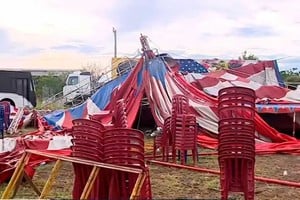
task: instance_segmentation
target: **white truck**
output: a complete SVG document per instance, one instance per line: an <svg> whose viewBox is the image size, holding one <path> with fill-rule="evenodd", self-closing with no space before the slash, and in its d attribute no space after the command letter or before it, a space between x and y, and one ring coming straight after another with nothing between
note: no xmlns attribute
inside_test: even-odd
<svg viewBox="0 0 300 200"><path fill-rule="evenodd" d="M106 73L102 73L101 75L97 81L93 80L90 72L83 72L77 71L68 75L67 77L65 86L63 88L63 94L65 105L71 105L78 104L82 102L92 95L96 90L108 81L110 80Z"/></svg>
<svg viewBox="0 0 300 200"><path fill-rule="evenodd" d="M63 95L65 99L65 104L73 104L77 102L80 102L90 96L91 96L92 90L92 86L91 73L89 72L83 72L77 71L68 75L66 80L66 84L63 88Z"/></svg>

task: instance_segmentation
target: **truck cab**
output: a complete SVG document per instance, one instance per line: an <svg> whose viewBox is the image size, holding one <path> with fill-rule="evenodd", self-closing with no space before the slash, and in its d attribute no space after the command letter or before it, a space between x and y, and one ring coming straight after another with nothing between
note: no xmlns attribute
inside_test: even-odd
<svg viewBox="0 0 300 200"><path fill-rule="evenodd" d="M77 71L68 75L67 77L65 86L63 88L63 95L65 99L65 103L68 103L76 101L76 99L80 97L82 100L82 98L86 99L87 97L91 95L91 73L89 72L83 72Z"/></svg>

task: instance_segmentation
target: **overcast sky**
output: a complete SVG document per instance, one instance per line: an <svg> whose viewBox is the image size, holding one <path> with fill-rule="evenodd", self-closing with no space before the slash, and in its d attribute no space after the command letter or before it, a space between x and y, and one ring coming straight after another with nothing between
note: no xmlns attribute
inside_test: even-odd
<svg viewBox="0 0 300 200"><path fill-rule="evenodd" d="M263 59L281 59L279 63L281 69L300 66L300 14L298 0L254 0L250 1L234 0L223 1L219 0L210 0L206 1L196 0L117 0L0 0L0 67L16 67L50 69L57 68L61 69L80 68L91 63L99 65L108 65L109 59L113 54L113 36L112 27L117 28L118 48L118 55L136 56L141 47L139 40L140 33L148 35L151 47L156 49L161 53L169 53L175 57L188 58L225 58L229 59L236 58L245 50Z"/></svg>

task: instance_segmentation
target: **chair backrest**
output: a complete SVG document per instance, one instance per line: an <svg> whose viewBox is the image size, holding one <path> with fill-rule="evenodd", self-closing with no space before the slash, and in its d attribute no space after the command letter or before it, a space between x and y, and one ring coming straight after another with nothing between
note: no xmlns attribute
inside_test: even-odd
<svg viewBox="0 0 300 200"><path fill-rule="evenodd" d="M102 131L106 129L105 128L104 125L97 121L89 119L75 119L72 121L73 125L73 126L82 125L90 126L98 129Z"/></svg>
<svg viewBox="0 0 300 200"><path fill-rule="evenodd" d="M165 119L164 122L162 135L161 139L164 144L167 145L172 141L171 128L171 122L172 118L170 117L169 117Z"/></svg>
<svg viewBox="0 0 300 200"><path fill-rule="evenodd" d="M103 132L104 130L99 129L95 127L86 125L81 125L75 125L72 127L71 134L74 137L91 137L98 138L103 140Z"/></svg>
<svg viewBox="0 0 300 200"><path fill-rule="evenodd" d="M255 91L251 89L242 87L227 87L229 88L224 88L219 91L218 102L218 114L220 119L239 118L241 118L254 119L255 113Z"/></svg>
<svg viewBox="0 0 300 200"><path fill-rule="evenodd" d="M172 115L181 114L185 114L189 113L189 105L188 98L185 96L181 94L175 94L172 99Z"/></svg>
<svg viewBox="0 0 300 200"><path fill-rule="evenodd" d="M74 124L71 131L71 135L73 138L71 141L73 145L71 147L72 152L71 156L97 161L103 161L103 130L100 129L94 126L86 125L84 124L86 123L78 123L78 121L75 121L75 126Z"/></svg>
<svg viewBox="0 0 300 200"><path fill-rule="evenodd" d="M104 162L121 165L134 167L141 168L145 168L144 155L144 133L139 130L127 128L115 128L104 131Z"/></svg>
<svg viewBox="0 0 300 200"><path fill-rule="evenodd" d="M232 86L234 87L230 87L224 88L220 90L219 89L218 95L219 97L226 94L243 94L254 97L256 96L254 90L249 88L236 86Z"/></svg>

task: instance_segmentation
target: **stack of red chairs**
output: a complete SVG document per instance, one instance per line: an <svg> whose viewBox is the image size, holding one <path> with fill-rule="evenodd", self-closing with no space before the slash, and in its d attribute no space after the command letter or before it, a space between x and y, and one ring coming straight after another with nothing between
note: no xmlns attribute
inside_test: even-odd
<svg viewBox="0 0 300 200"><path fill-rule="evenodd" d="M218 111L219 117L219 135L218 158L220 170L221 195L222 199L228 199L228 192L243 192L246 199L254 199L254 176L255 154L255 128L254 124L255 106L255 92L251 89L240 87L230 87L219 90L219 97Z"/></svg>
<svg viewBox="0 0 300 200"><path fill-rule="evenodd" d="M73 120L73 125L71 133L73 137L72 141L73 145L71 148L72 152L72 156L89 160L123 166L142 169L146 175L146 179L141 189L141 194L140 199L152 199L149 169L145 164L144 153L144 133L138 130L127 128L127 119L125 109L124 101L122 100L117 103L116 108L114 113L116 121L113 127L107 128L97 121L86 119L79 119ZM114 170L107 169L103 168L97 178L90 194L89 199L129 199L138 175ZM73 164L74 168L75 176L73 192L73 199L79 199L85 185L92 170L92 166L88 166L80 164Z"/></svg>
<svg viewBox="0 0 300 200"><path fill-rule="evenodd" d="M179 151L178 152L181 162L181 164L186 164L186 154L188 150L192 151L193 162L194 166L198 161L197 145L196 141L197 131L197 126L196 119L195 115L187 114L178 114L176 118L174 126L175 126L175 133L174 131L175 137L174 146L175 152ZM173 161L175 157L176 156L173 156Z"/></svg>
<svg viewBox="0 0 300 200"><path fill-rule="evenodd" d="M195 164L197 159L198 161L197 142L196 144L197 126L196 119L195 115L190 114L188 99L186 96L180 94L176 94L172 99L171 134L172 148L172 152L173 162L176 162L177 151L182 164L186 163L186 155L188 150L192 151L194 165Z"/></svg>
<svg viewBox="0 0 300 200"><path fill-rule="evenodd" d="M76 126L84 125L93 127L99 129L100 131L104 131L105 129L104 125L97 121L88 119L75 119L71 122L73 123L73 127Z"/></svg>
<svg viewBox="0 0 300 200"><path fill-rule="evenodd" d="M10 102L6 101L2 101L1 100L0 105L3 105L4 107L4 128L6 131L9 127L10 123Z"/></svg>
<svg viewBox="0 0 300 200"><path fill-rule="evenodd" d="M165 119L162 131L162 133L156 136L155 135L153 146L153 156L154 160L156 157L156 153L157 149L161 149L162 155L162 160L168 162L169 154L169 147L171 146L172 149L172 143L171 124L171 117L169 117Z"/></svg>
<svg viewBox="0 0 300 200"><path fill-rule="evenodd" d="M71 156L84 159L100 162L103 162L104 155L103 154L103 132L104 128L102 124L96 121L85 119L77 119L73 121L73 125L71 133L72 137L73 137L72 142L71 150L72 150ZM73 199L80 199L81 194L90 174L92 170L92 166L82 165L84 164L73 163L74 170L75 174L75 177L73 189ZM90 198L92 199L96 198L103 197L102 190L94 189L91 193Z"/></svg>
<svg viewBox="0 0 300 200"><path fill-rule="evenodd" d="M145 163L144 156L144 136L143 132L134 129L124 128L115 128L104 131L104 162L112 164L130 167L142 169L147 175L146 179L143 186L141 190L141 199L151 199L152 197L149 170ZM108 182L109 182L109 190L108 199L129 199L131 193L138 175L124 172L116 171L111 171Z"/></svg>

